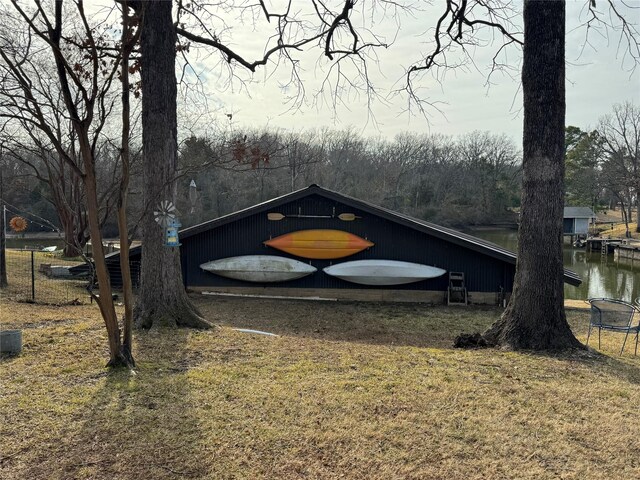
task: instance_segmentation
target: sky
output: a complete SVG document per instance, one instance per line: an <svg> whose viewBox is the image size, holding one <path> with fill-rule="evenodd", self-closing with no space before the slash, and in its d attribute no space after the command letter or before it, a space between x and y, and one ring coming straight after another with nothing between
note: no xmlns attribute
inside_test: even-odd
<svg viewBox="0 0 640 480"><path fill-rule="evenodd" d="M315 47L296 54L303 69L302 76L306 91L305 102L293 111L286 103L287 95L293 90L282 87L288 77L287 69L259 68L253 76L236 69L236 74L243 82L236 79L229 85L218 65L211 63L211 57L191 58L192 63L203 79L203 87L210 99L210 105L217 106L214 121L229 129L265 128L297 131L325 127L340 129L351 127L363 135L391 138L400 132L437 133L455 136L476 130L488 130L497 134L505 134L517 142L522 138L522 116L519 72L520 52L517 48L508 51L508 62L515 67L511 75L492 75L492 85L487 87L487 72L496 47L478 47L473 54L475 66L468 63L455 70L450 70L440 81L426 76L421 85L421 96L437 104L437 108L429 108L427 117L407 113L407 95L391 94L401 86L406 68L417 62L428 49L426 32L432 26L438 10L426 8L412 17L392 18L387 14L369 15L365 21L375 21L372 29L394 42L389 48L376 50L377 62L369 61L369 79L381 96L368 105L366 94L351 92L341 96L345 104L331 105L331 96L325 95L320 103L314 96L326 74L327 60L318 60L320 51ZM569 1L567 8L567 38L566 47L567 69L567 107L566 124L586 129L595 127L599 118L610 112L614 104L630 100L640 105L640 68L635 70L624 46L619 45L620 33L591 30L586 44L584 0ZM238 51L250 58L259 57L267 30L250 22L229 21L227 33ZM626 9L618 0L614 0L625 12L628 20L640 25L640 0L628 0ZM607 11L603 0L597 0L605 19ZM232 121L228 120L225 114L233 114ZM520 2L515 0L515 7L520 10Z"/></svg>

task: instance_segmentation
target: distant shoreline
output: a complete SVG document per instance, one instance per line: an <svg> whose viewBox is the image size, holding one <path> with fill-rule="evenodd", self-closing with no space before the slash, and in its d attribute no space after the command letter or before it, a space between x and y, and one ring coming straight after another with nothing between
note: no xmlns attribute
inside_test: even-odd
<svg viewBox="0 0 640 480"><path fill-rule="evenodd" d="M64 237L62 233L52 232L39 232L27 233L23 234L11 233L7 232L6 237L7 240L57 240L64 241ZM114 238L103 238L103 243L119 243L119 238L112 237Z"/></svg>

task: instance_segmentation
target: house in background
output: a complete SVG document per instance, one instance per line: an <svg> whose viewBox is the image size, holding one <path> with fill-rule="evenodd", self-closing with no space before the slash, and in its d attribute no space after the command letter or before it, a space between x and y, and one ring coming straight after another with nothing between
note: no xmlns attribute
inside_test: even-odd
<svg viewBox="0 0 640 480"><path fill-rule="evenodd" d="M587 236L589 232L589 228L590 224L595 223L596 215L590 207L564 207L563 224L563 235L572 237L570 238L573 243L574 237Z"/></svg>
<svg viewBox="0 0 640 480"><path fill-rule="evenodd" d="M227 215L184 229L180 232L182 272L185 287L191 290L222 293L298 297L315 297L375 301L445 303L450 285L450 273L463 273L469 304L502 304L512 293L516 260L515 253L492 243L467 234L421 220L314 185L302 189ZM359 260L376 260L409 262L444 270L446 274L436 277L399 285L367 285L350 282L327 273L325 268ZM205 263L240 256L271 256L300 261L311 267L314 273L302 277L275 283L242 280L212 273L201 268ZM338 231L342 234L360 237L367 245L353 254L340 258L318 258L306 257L272 247L273 239L314 229ZM108 259L113 281L117 275L119 253L113 253ZM566 270L564 279L570 285L578 285L582 282L576 273ZM130 249L131 263L140 262L143 246Z"/></svg>

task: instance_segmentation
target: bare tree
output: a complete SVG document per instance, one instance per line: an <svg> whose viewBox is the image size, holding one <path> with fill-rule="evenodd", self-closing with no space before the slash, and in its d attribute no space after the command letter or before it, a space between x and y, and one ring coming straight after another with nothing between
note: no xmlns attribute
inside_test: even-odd
<svg viewBox="0 0 640 480"><path fill-rule="evenodd" d="M313 166L322 160L321 149L315 145L315 132L297 133L290 133L282 139L284 150L283 154L286 162L290 182L289 191L295 191L299 186L297 183L299 178L303 177Z"/></svg>
<svg viewBox="0 0 640 480"><path fill-rule="evenodd" d="M598 136L602 142L607 158L603 166L603 178L607 186L621 199L625 199L627 208L625 215L627 222L633 222L632 207L635 199L637 209L636 216L637 225L636 232L640 232L640 172L640 108L629 102L619 105L614 105L612 113L603 117L600 121L597 128Z"/></svg>
<svg viewBox="0 0 640 480"><path fill-rule="evenodd" d="M493 135L488 132L480 132L476 131L461 137L459 151L465 168L471 180L465 184L469 193L474 197L473 203L480 222L486 222L500 217L507 206L514 179L513 174L519 163L519 154L514 144L505 135Z"/></svg>
<svg viewBox="0 0 640 480"><path fill-rule="evenodd" d="M65 9L63 0L56 0L52 13L39 1L29 12L16 0L12 0L13 12L3 12L24 34L23 43L11 43L4 37L0 46L0 56L15 85L15 90L25 102L32 104L34 115L30 122L32 126L38 128L51 142L62 157L68 159L65 150L54 133L56 127L34 97L31 89L32 83L23 68L25 60L36 50L48 51L55 63L55 69L64 107L64 113L73 127L79 147L78 156L82 161L77 164L69 159L66 163L83 182L86 196L88 223L93 247L93 257L99 294L95 297L107 330L110 358L108 365L112 367L132 365L132 355L124 349L113 301L109 275L102 246L102 234L100 228L97 178L96 151L99 138L113 104L106 99L120 66L117 55L107 60L99 53L110 41L110 37L91 24L81 1L74 3L72 9Z"/></svg>
<svg viewBox="0 0 640 480"><path fill-rule="evenodd" d="M67 115L63 95L60 88L53 59L46 56L47 52L29 46L30 39L23 37L25 33L8 22L2 32L3 44L7 55L12 55L16 67L13 71L5 61L0 66L0 71L4 77L3 88L0 92L0 118L13 128L5 128L1 134L7 155L25 164L34 177L48 186L46 198L55 208L64 238L64 255L68 257L78 257L89 238L84 185L78 173L81 169L80 148L77 134ZM116 175L110 172L100 178L98 189L98 203L100 207L100 224L104 225L114 205ZM92 131L96 145L96 155L107 155L106 151L100 152L107 142L99 140L109 109L101 109L96 112L95 124L99 126ZM27 82L29 86L29 95L23 94L20 82ZM72 100L76 108L80 108L81 96L75 95ZM110 104L109 98L103 98L104 105ZM18 69L21 77L15 76ZM23 44L25 50L19 51Z"/></svg>

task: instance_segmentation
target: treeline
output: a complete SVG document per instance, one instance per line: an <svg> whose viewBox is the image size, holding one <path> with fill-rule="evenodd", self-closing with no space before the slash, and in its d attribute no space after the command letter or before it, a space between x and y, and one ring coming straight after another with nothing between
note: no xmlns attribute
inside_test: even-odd
<svg viewBox="0 0 640 480"><path fill-rule="evenodd" d="M477 131L457 137L408 133L401 134L392 139L363 137L354 129L340 130L323 129L301 132L259 131L237 131L212 137L188 137L181 143L179 157L178 202L179 220L186 226L206 221L307 186L313 183L403 213L439 224L458 227L516 222L520 198L521 168L520 152L514 143L503 135ZM625 221L631 222L640 189L640 109L631 103L614 106L612 113L603 117L595 129L587 131L571 126L566 128L566 205L591 206L595 210L622 207ZM64 231L69 256L88 241L85 198L82 183L71 169L67 168L57 152L44 142L14 139L3 141L2 162L2 197L7 202L8 216L23 215L29 220L29 231ZM100 202L100 218L105 236L115 236L118 228L114 212L119 181L120 155L107 138L95 148ZM143 213L154 209L161 199L144 199L141 193L143 178L136 161L140 155L134 148L130 189L129 214L132 236L140 235L137 226ZM69 136L69 153L75 153L73 137Z"/></svg>
<svg viewBox="0 0 640 480"><path fill-rule="evenodd" d="M515 221L511 208L519 206L520 154L514 143L505 136L482 132L475 132L456 138L439 135L400 134L391 140L363 137L353 130L323 130L297 133L266 131L249 131L211 138L191 137L182 142L179 155L178 208L180 221L187 226L211 219L304 187L314 183L410 215L445 225L459 226ZM5 149L3 157L4 193L11 214L25 213L30 223L29 231L50 230L55 227L68 232L67 242L81 246L88 240L83 191L72 171L65 169L53 151L29 149L14 145L12 149ZM105 143L97 152L103 228L106 235L115 235L117 230L114 211L119 168L118 152ZM131 183L130 210L131 226L135 236L137 220L145 210L154 208L160 199L145 202L140 193L143 180L134 160ZM188 187L193 180L197 190Z"/></svg>
<svg viewBox="0 0 640 480"><path fill-rule="evenodd" d="M391 140L361 137L354 129L338 131L326 129L304 133L248 132L235 135L231 139L191 137L184 142L180 151L180 162L184 178L178 184L185 190L178 208L183 212L191 212L183 217L183 224L194 224L243 208L315 183L327 188L413 216L446 225L460 226L515 221L511 208L518 207L520 194L520 154L513 142L503 135L495 135L488 132L475 132L456 138L439 135L400 134ZM189 200L187 188L192 179L197 184L197 198Z"/></svg>

